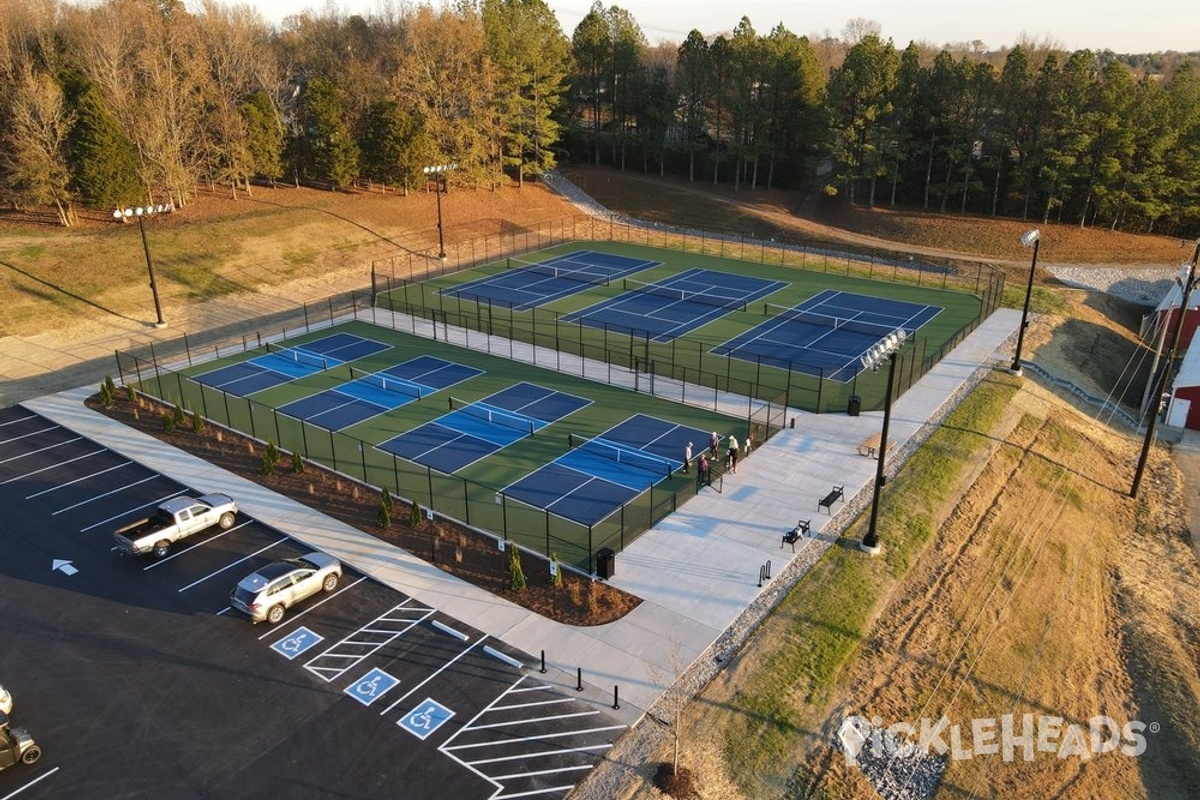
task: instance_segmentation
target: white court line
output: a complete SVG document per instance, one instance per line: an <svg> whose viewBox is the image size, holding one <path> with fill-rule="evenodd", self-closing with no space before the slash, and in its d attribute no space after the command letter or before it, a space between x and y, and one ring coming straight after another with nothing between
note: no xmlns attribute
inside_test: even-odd
<svg viewBox="0 0 1200 800"><path fill-rule="evenodd" d="M80 533L85 533L97 527L110 524L114 521L131 513L140 509L147 508L155 508L163 502L174 497L184 494L186 490L181 489L172 493L146 503L141 504L130 509L80 529Z"/></svg>
<svg viewBox="0 0 1200 800"><path fill-rule="evenodd" d="M15 476L0 483L2 485L29 477L68 464L106 452L107 448L100 448L100 449L63 461L56 462L41 468L23 473Z"/></svg>
<svg viewBox="0 0 1200 800"><path fill-rule="evenodd" d="M64 445L73 443L81 440L85 437L80 436L76 436L55 444L29 451L4 459L0 459L0 464L4 464L32 455L44 452Z"/></svg>
<svg viewBox="0 0 1200 800"><path fill-rule="evenodd" d="M275 542L264 547L213 572L179 589L178 592L181 593L219 574L224 571L256 556L273 547L289 540L289 537L285 536Z"/></svg>
<svg viewBox="0 0 1200 800"><path fill-rule="evenodd" d="M365 575L352 583L344 586L338 590L323 597L320 601L307 606L305 609L295 614L289 615L287 621L293 622L306 614L338 596L342 593L356 586L367 578ZM269 630L258 638L260 641L268 637L279 633L279 628L276 627Z"/></svg>
<svg viewBox="0 0 1200 800"><path fill-rule="evenodd" d="M50 427L41 429L31 432L12 437L8 439L0 440L0 445L5 445L26 438L58 429L58 426L52 426Z"/></svg>
<svg viewBox="0 0 1200 800"><path fill-rule="evenodd" d="M46 773L38 777L33 779L2 798L0 800L9 800L39 782L55 774L61 767L55 767Z"/></svg>
<svg viewBox="0 0 1200 800"><path fill-rule="evenodd" d="M202 541L193 542L183 549L173 551L168 556L154 561L143 567L143 572L161 565L187 553L194 549L238 530L251 524L254 520L247 520L242 523L210 537Z"/></svg>
<svg viewBox="0 0 1200 800"><path fill-rule="evenodd" d="M462 651L452 659L448 661L428 676L426 679L415 685L406 693L402 696L398 698L390 705L381 712L381 716L385 715L420 688L431 681L443 671L455 663L485 641L488 637L485 635Z"/></svg>
<svg viewBox="0 0 1200 800"><path fill-rule="evenodd" d="M122 486L72 505L52 512L50 516L54 516L87 504L116 493L124 491L133 487L160 477L156 472L147 477Z"/></svg>
<svg viewBox="0 0 1200 800"><path fill-rule="evenodd" d="M48 493L98 476L117 469L134 464L130 460L100 471L84 476L72 481L54 486L26 497L26 500L32 499Z"/></svg>

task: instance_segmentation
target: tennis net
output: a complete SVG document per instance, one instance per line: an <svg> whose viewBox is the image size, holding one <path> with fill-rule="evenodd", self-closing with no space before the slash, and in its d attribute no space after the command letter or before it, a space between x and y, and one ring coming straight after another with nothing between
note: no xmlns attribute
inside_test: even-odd
<svg viewBox="0 0 1200 800"><path fill-rule="evenodd" d="M658 284L646 283L632 279L623 279L623 287L625 291L659 296L681 302L693 302L720 308L726 308L745 311L747 307L745 296L728 296L706 290L702 291L694 291Z"/></svg>
<svg viewBox="0 0 1200 800"><path fill-rule="evenodd" d="M533 418L511 411L494 407L485 403L465 401L450 396L449 401L449 408L486 421L492 424L521 431L530 435L534 435L536 428L536 422Z"/></svg>
<svg viewBox="0 0 1200 800"><path fill-rule="evenodd" d="M428 390L419 384L403 379L379 373L370 373L351 367L351 378L372 385L387 391L409 397L421 399Z"/></svg>
<svg viewBox="0 0 1200 800"><path fill-rule="evenodd" d="M569 448L579 447L586 451L591 452L632 468L670 477L678 465L670 459L598 437L590 438L574 433L568 435Z"/></svg>
<svg viewBox="0 0 1200 800"><path fill-rule="evenodd" d="M323 370L329 369L329 364L326 358L310 352L268 342L267 351L272 354L290 360L295 363L313 367Z"/></svg>
<svg viewBox="0 0 1200 800"><path fill-rule="evenodd" d="M508 268L533 274L564 279L570 281L592 285L608 285L611 277L608 272L594 272L586 269L561 267L545 262L526 262L509 257L507 261Z"/></svg>
<svg viewBox="0 0 1200 800"><path fill-rule="evenodd" d="M764 304L763 316L780 317L785 319L799 321L833 329L841 329L874 335L881 339L886 337L897 330L896 326L865 322L849 318L845 318L782 306L775 304Z"/></svg>

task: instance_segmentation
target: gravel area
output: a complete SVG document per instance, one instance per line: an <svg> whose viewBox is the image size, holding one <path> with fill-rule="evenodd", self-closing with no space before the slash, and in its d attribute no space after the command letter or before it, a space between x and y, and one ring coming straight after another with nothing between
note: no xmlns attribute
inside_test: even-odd
<svg viewBox="0 0 1200 800"><path fill-rule="evenodd" d="M1103 292L1133 302L1148 306L1156 306L1165 296L1178 274L1178 269L1165 269L1160 266L1134 267L1104 267L1061 265L1044 267L1048 272L1068 286Z"/></svg>

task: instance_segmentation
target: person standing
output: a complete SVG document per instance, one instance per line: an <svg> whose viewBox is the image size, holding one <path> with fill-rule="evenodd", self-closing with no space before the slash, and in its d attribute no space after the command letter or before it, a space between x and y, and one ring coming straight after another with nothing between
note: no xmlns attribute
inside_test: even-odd
<svg viewBox="0 0 1200 800"><path fill-rule="evenodd" d="M686 474L690 472L690 463L692 459L693 451L693 443L689 441L686 446L685 450L683 466L683 470Z"/></svg>
<svg viewBox="0 0 1200 800"><path fill-rule="evenodd" d="M699 487L707 484L708 480L709 463L703 451L699 457L698 464L697 483Z"/></svg>
<svg viewBox="0 0 1200 800"><path fill-rule="evenodd" d="M713 430L710 440L710 457L714 460L717 458L720 439L717 433Z"/></svg>
<svg viewBox="0 0 1200 800"><path fill-rule="evenodd" d="M737 470L737 465L739 445L735 436L731 434L729 438L728 454L728 458L731 472L736 474Z"/></svg>

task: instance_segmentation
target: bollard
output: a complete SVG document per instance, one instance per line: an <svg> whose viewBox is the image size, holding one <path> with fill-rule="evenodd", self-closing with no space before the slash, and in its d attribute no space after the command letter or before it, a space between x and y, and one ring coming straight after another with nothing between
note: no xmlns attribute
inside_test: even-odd
<svg viewBox="0 0 1200 800"><path fill-rule="evenodd" d="M770 559L768 559L765 565L765 579L770 580L772 576L772 563Z"/></svg>
<svg viewBox="0 0 1200 800"><path fill-rule="evenodd" d="M582 669L580 666L577 670L577 684L576 691L583 691L582 674Z"/></svg>
<svg viewBox="0 0 1200 800"><path fill-rule="evenodd" d="M619 698L619 686L614 684L613 697L613 703L612 707L615 711L620 709Z"/></svg>
<svg viewBox="0 0 1200 800"><path fill-rule="evenodd" d="M546 674L547 670L546 665L545 653L544 648L541 652L541 661L540 674Z"/></svg>

